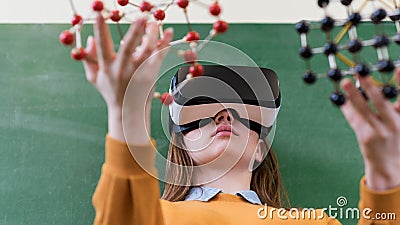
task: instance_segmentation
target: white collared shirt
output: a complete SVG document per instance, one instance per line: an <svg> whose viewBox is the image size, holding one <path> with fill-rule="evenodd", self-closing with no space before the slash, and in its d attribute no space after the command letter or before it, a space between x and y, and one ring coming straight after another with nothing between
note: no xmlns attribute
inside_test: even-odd
<svg viewBox="0 0 400 225"><path fill-rule="evenodd" d="M222 191L221 189L220 189L208 187L195 187L191 188L185 199L185 201L196 200L207 202L209 201L218 194L223 192ZM245 200L250 203L255 204L262 204L258 196L255 191L249 190L244 190L242 191L237 192L234 194L241 197Z"/></svg>

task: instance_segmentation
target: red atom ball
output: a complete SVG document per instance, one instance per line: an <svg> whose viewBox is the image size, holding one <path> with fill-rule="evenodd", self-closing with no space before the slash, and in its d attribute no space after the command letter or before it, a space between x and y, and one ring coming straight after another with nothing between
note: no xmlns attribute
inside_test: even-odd
<svg viewBox="0 0 400 225"><path fill-rule="evenodd" d="M152 7L153 9L153 4L152 6L149 2L145 1L143 1L140 6L141 7L139 7L142 12L151 11Z"/></svg>
<svg viewBox="0 0 400 225"><path fill-rule="evenodd" d="M194 41L198 41L200 38L200 36L198 32L194 31L189 31L186 36L186 41L189 42Z"/></svg>
<svg viewBox="0 0 400 225"><path fill-rule="evenodd" d="M119 10L113 10L111 14L110 19L115 22L119 22L121 20L122 16L120 14Z"/></svg>
<svg viewBox="0 0 400 225"><path fill-rule="evenodd" d="M188 6L189 2L188 0L178 0L178 2L177 3L179 7L184 9Z"/></svg>
<svg viewBox="0 0 400 225"><path fill-rule="evenodd" d="M70 31L66 30L64 31L59 35L59 39L62 44L67 45L72 45L74 42L75 38L74 36Z"/></svg>
<svg viewBox="0 0 400 225"><path fill-rule="evenodd" d="M102 1L100 0L95 0L92 4L92 9L95 11L102 11L104 9L104 5Z"/></svg>
<svg viewBox="0 0 400 225"><path fill-rule="evenodd" d="M203 74L204 70L203 66L201 64L195 63L194 65L190 66L189 71L192 76L195 77L201 76Z"/></svg>
<svg viewBox="0 0 400 225"><path fill-rule="evenodd" d="M126 6L129 2L129 0L118 0L118 4L122 6Z"/></svg>
<svg viewBox="0 0 400 225"><path fill-rule="evenodd" d="M160 20L161 21L165 19L165 14L164 10L158 9L156 12L155 10L154 17L156 20Z"/></svg>
<svg viewBox="0 0 400 225"><path fill-rule="evenodd" d="M183 57L186 62L192 64L193 62L194 64L197 59L197 53L192 51L193 50L189 50L185 51L185 52Z"/></svg>
<svg viewBox="0 0 400 225"><path fill-rule="evenodd" d="M74 14L74 15L71 21L72 26L76 26L75 25L80 23L82 20L83 19L82 16L78 15L79 14Z"/></svg>
<svg viewBox="0 0 400 225"><path fill-rule="evenodd" d="M229 26L227 22L220 20L216 22L213 25L213 29L218 33L223 33L227 31Z"/></svg>
<svg viewBox="0 0 400 225"><path fill-rule="evenodd" d="M76 60L79 61L85 58L87 54L85 50L81 47L79 48L73 48L71 51L71 57Z"/></svg>
<svg viewBox="0 0 400 225"><path fill-rule="evenodd" d="M210 15L217 16L221 13L221 8L219 4L217 3L219 2L215 2L214 4L210 6L209 11L212 14Z"/></svg>
<svg viewBox="0 0 400 225"><path fill-rule="evenodd" d="M172 96L168 93L165 93L161 96L161 100L162 104L166 105L170 105L171 104L173 100Z"/></svg>

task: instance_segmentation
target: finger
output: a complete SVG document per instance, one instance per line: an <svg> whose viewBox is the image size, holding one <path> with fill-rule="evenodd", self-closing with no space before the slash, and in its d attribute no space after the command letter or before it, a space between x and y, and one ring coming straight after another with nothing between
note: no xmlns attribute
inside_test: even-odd
<svg viewBox="0 0 400 225"><path fill-rule="evenodd" d="M87 40L85 51L87 53L87 57L85 57L84 61L88 61L87 62L92 64L96 64L98 63L97 58L97 51L95 39L94 40L93 36L89 36Z"/></svg>
<svg viewBox="0 0 400 225"><path fill-rule="evenodd" d="M157 47L157 42L159 34L158 25L154 22L152 22L148 27L146 31L143 42L138 51L134 54L133 58L134 64L139 65L149 57Z"/></svg>
<svg viewBox="0 0 400 225"><path fill-rule="evenodd" d="M361 130L363 128L360 126L368 126L368 122L367 124L363 117L359 116L360 114L356 109L351 102L347 101L340 107L340 108L344 116L352 129L355 131Z"/></svg>
<svg viewBox="0 0 400 225"><path fill-rule="evenodd" d="M134 23L132 24L123 39L123 43L120 48L118 52L118 59L121 65L122 66L129 62L130 62L132 55L139 44L145 31L145 25L146 21L143 19L139 19Z"/></svg>
<svg viewBox="0 0 400 225"><path fill-rule="evenodd" d="M375 114L372 110L368 105L368 104L364 98L360 93L353 83L350 79L346 78L341 83L342 88L346 94L347 99L351 105L352 109L353 107L352 113L354 114L355 113L359 118L363 120L369 124L373 127L377 127L380 123ZM349 107L351 106L347 106L345 107Z"/></svg>
<svg viewBox="0 0 400 225"><path fill-rule="evenodd" d="M400 102L399 101L394 104L394 108L399 114L400 112Z"/></svg>
<svg viewBox="0 0 400 225"><path fill-rule="evenodd" d="M371 77L365 77L359 79L361 85L363 89L375 107L378 113L379 117L384 123L388 125L393 124L394 116L395 118L395 113L394 109L389 101L385 99L382 93L376 85L375 86Z"/></svg>
<svg viewBox="0 0 400 225"><path fill-rule="evenodd" d="M164 31L163 35L163 39L161 40L159 45L158 48L159 52L157 56L158 56L160 60L163 60L166 56L169 50L169 45L173 38L174 32L173 28L170 27L165 30Z"/></svg>
<svg viewBox="0 0 400 225"><path fill-rule="evenodd" d="M370 120L374 121L370 117L374 116L374 114L367 104L363 97L359 92L350 79L345 79L340 83L343 89L347 96L348 101L347 101L341 106L341 110L343 114L350 126L353 130L358 138L362 137L363 131L371 130L373 122L367 121ZM364 110L369 113L364 113L363 109ZM377 128L372 128L375 130Z"/></svg>
<svg viewBox="0 0 400 225"><path fill-rule="evenodd" d="M115 54L114 50L113 49L113 43L108 25L105 22L105 20L101 14L98 14L97 19L97 21L94 26L94 31L96 43L97 53L100 67L101 66L102 67L106 64L110 63L113 58L114 58Z"/></svg>
<svg viewBox="0 0 400 225"><path fill-rule="evenodd" d="M394 107L398 114L399 112L400 114L400 98L399 96L395 104L394 103ZM400 85L400 70L398 67L395 72L395 76L398 84L399 87Z"/></svg>
<svg viewBox="0 0 400 225"><path fill-rule="evenodd" d="M368 134L375 132L376 132L376 129L370 126L360 115L356 108L352 105L350 101L346 101L341 107L341 110L348 123L352 129L356 136L359 142L364 141L368 138Z"/></svg>
<svg viewBox="0 0 400 225"><path fill-rule="evenodd" d="M91 36L89 36L87 40L87 43L85 51L87 52L87 56L83 61L83 63L87 80L93 84L95 84L97 76L98 68L96 53L96 46L94 38Z"/></svg>

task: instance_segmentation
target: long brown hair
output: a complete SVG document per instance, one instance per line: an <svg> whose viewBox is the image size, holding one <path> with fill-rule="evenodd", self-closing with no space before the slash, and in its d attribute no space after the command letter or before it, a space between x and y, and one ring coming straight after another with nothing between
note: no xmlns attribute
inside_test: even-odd
<svg viewBox="0 0 400 225"><path fill-rule="evenodd" d="M166 173L165 175L166 181L162 198L173 202L184 200L190 189L194 163L193 162L187 151L182 148L184 145L182 134L172 134L171 141L168 153L168 160L166 166ZM281 178L276 154L271 147L267 155L257 168L252 172L252 176L250 184L250 189L256 192L263 204L279 208L284 207L289 207L290 205L289 199Z"/></svg>

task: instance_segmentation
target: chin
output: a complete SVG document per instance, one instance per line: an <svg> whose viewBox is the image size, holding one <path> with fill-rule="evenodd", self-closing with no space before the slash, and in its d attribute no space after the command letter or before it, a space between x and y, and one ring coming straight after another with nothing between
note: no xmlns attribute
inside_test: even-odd
<svg viewBox="0 0 400 225"><path fill-rule="evenodd" d="M224 153L227 149L229 141L228 140L230 139L225 139L228 141L220 140L216 142L214 140L208 147L200 151L190 153L191 158L193 159L196 165L202 165L207 164L219 159Z"/></svg>

